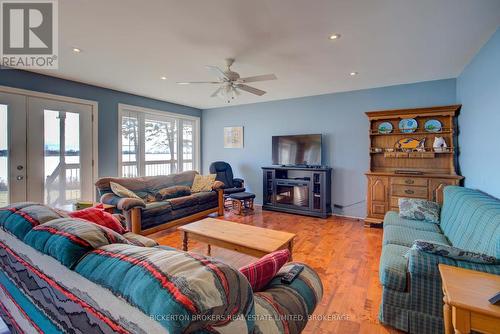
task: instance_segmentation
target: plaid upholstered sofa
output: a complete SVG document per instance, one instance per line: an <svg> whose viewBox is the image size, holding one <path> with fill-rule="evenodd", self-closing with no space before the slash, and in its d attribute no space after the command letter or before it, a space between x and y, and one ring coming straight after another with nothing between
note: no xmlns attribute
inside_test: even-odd
<svg viewBox="0 0 500 334"><path fill-rule="evenodd" d="M500 201L479 191L455 186L449 186L444 189L444 199L439 224L400 218L397 212L388 212L385 217L382 253L380 263L380 280L383 287L383 293L379 316L381 322L410 333L431 334L444 333L443 312L443 296L438 265L441 263L500 275L500 264L485 264L461 260L455 260L443 254L431 254L412 246L415 240L424 240L453 246L463 250L485 254L500 260Z"/></svg>
<svg viewBox="0 0 500 334"><path fill-rule="evenodd" d="M0 315L13 333L171 333L272 333L301 333L322 295L322 285L316 273L307 266L291 285L282 285L280 278L294 263L287 263L263 291L254 293L248 281L238 270L214 259L161 246L150 239L128 233L122 235L95 224L70 218L62 212L35 203L19 203L0 209Z"/></svg>
<svg viewBox="0 0 500 334"><path fill-rule="evenodd" d="M119 197L112 192L109 182L115 182L134 192L142 198L155 194L159 189L175 186L192 186L197 171L187 171L182 173L160 176L129 178L117 178L107 177L99 179L95 184L100 194L102 203L115 205L119 212L124 214L133 233L146 234L155 232L162 229L170 228L176 225L201 218L212 213L223 214L223 191L218 189L208 192L200 192L167 200L150 202L129 198Z"/></svg>

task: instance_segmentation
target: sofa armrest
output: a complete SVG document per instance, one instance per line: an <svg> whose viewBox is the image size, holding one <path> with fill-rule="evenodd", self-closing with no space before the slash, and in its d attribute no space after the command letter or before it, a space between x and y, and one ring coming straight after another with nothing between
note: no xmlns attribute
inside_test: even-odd
<svg viewBox="0 0 500 334"><path fill-rule="evenodd" d="M275 334L284 333L288 333L292 334L299 333L305 328L309 317L313 312L323 295L323 287L320 279L316 272L305 264L304 269L294 281L289 285L281 283L281 277L285 275L296 263L291 262L282 267L279 272L264 291L254 293L255 311L255 324L256 328L255 332Z"/></svg>
<svg viewBox="0 0 500 334"><path fill-rule="evenodd" d="M120 197L112 193L107 193L102 195L100 201L101 203L106 204L115 205L118 210L123 210L127 211L133 208L145 208L146 206L145 202L140 199L128 198Z"/></svg>
<svg viewBox="0 0 500 334"><path fill-rule="evenodd" d="M410 249L408 255L409 256L408 263L408 271L412 277L434 277L440 280L440 275L438 267L438 264L445 264L458 267L489 273L500 275L500 264L486 264L473 262L469 261L455 260L442 255L432 254L416 249Z"/></svg>
<svg viewBox="0 0 500 334"><path fill-rule="evenodd" d="M235 187L239 188L243 188L244 186L244 180L240 178L233 178L233 182Z"/></svg>

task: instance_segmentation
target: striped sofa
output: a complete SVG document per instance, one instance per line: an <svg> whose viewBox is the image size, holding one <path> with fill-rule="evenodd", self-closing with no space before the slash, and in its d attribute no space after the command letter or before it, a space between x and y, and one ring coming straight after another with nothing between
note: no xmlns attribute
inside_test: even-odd
<svg viewBox="0 0 500 334"><path fill-rule="evenodd" d="M411 248L415 240L424 240L453 246L463 250L485 254L500 260L500 201L479 191L455 186L447 186L444 191L444 200L438 224L400 218L397 212L388 212L384 219L384 232L382 253L380 263L380 280L383 287L383 293L379 316L381 322L410 333L431 334L444 333L443 312L443 296L438 265L441 263L500 275L500 264L485 264L462 260L455 260L442 254L433 254L420 250L415 247Z"/></svg>
<svg viewBox="0 0 500 334"><path fill-rule="evenodd" d="M104 227L84 221L70 218L63 212L36 203L19 203L0 209L0 315L13 333L228 333L301 333L322 294L321 281L313 270L307 267L291 285L283 285L279 279L293 264L287 264L263 291L254 293L245 277L237 270L214 259L161 246L148 238L127 233L121 235Z"/></svg>

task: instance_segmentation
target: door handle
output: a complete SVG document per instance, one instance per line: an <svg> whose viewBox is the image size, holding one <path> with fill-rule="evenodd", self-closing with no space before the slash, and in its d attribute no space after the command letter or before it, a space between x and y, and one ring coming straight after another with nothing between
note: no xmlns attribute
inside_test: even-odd
<svg viewBox="0 0 500 334"><path fill-rule="evenodd" d="M16 177L16 180L20 181L24 179L24 177L20 175Z"/></svg>

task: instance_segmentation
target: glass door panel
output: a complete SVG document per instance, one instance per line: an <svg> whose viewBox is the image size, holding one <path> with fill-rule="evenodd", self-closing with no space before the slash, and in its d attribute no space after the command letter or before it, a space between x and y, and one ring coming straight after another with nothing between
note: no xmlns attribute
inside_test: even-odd
<svg viewBox="0 0 500 334"><path fill-rule="evenodd" d="M80 117L78 113L49 110L44 110L44 177L45 203L51 206L61 206L73 203L81 198L80 161Z"/></svg>
<svg viewBox="0 0 500 334"><path fill-rule="evenodd" d="M8 155L9 152L8 147L8 113L7 115L8 106L2 103L0 106L0 207L6 206L9 202L9 196Z"/></svg>
<svg viewBox="0 0 500 334"><path fill-rule="evenodd" d="M26 201L26 105L24 96L16 94L0 93L0 207L4 206L10 203Z"/></svg>
<svg viewBox="0 0 500 334"><path fill-rule="evenodd" d="M93 200L93 174L92 151L93 144L92 133L92 107L86 105L29 97L28 127L30 131L28 138L28 166L43 166L43 168L28 168L28 175L29 179L28 186L28 199L34 201L42 201L50 206L61 207L67 207L79 200Z"/></svg>

